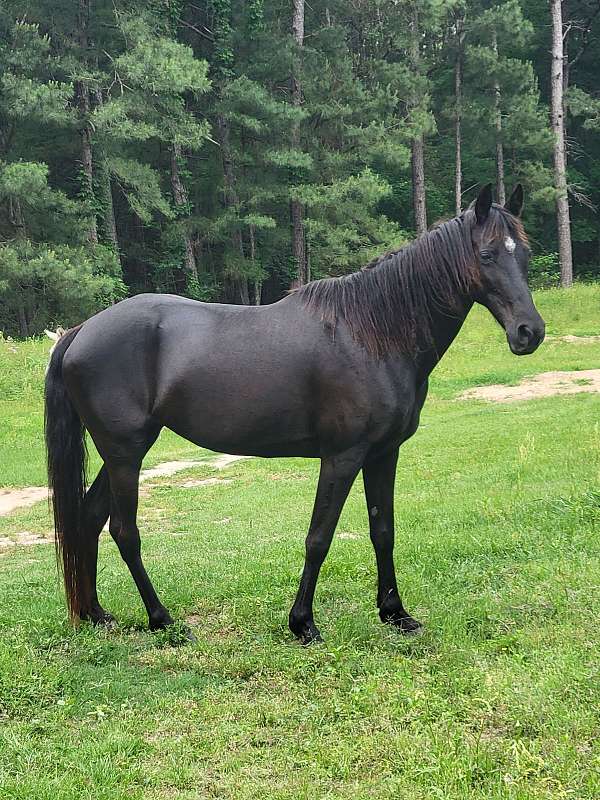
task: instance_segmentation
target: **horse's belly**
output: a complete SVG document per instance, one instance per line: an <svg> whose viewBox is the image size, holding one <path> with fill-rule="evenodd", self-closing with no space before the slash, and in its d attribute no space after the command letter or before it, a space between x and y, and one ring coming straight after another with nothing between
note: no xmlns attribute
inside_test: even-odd
<svg viewBox="0 0 600 800"><path fill-rule="evenodd" d="M319 446L315 432L311 424L311 405L307 394L289 380L286 385L274 378L272 386L261 391L260 387L234 382L230 385L219 381L208 381L201 385L187 381L170 391L155 412L160 423L187 439L203 447L221 452L269 457L284 456L319 456Z"/></svg>

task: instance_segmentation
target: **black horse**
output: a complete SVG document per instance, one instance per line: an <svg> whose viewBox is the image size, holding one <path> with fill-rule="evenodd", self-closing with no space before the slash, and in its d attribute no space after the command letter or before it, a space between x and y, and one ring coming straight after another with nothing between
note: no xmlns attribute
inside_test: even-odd
<svg viewBox="0 0 600 800"><path fill-rule="evenodd" d="M110 532L130 570L148 612L150 629L164 628L173 620L159 599L142 563L137 523L138 483L141 462L164 426L210 450L263 457L299 456L321 458L320 477L306 544L306 560L297 596L289 616L290 629L304 644L320 639L312 608L317 579L348 492L362 468L378 577L377 603L381 619L407 634L421 627L404 608L398 592L393 561L394 531L393 496L399 446L415 433L428 387L428 376L456 336L475 300L488 308L504 329L513 354L533 353L544 337L544 323L536 310L527 285L528 245L519 217L524 196L519 185L504 208L494 204L489 184L465 214L439 225L412 244L380 258L356 274L313 282L269 306L249 307L202 303L170 295L139 295L109 308L63 335L52 356L46 383L46 433L49 480L53 495L56 536L71 617L106 624L113 619L99 604L96 588L98 536L110 515ZM86 428L105 464L86 493L84 432Z"/></svg>

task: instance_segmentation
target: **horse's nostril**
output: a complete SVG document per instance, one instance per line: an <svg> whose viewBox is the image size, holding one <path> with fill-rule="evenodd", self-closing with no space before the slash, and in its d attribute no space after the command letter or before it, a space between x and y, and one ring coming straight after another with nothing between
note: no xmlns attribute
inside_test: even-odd
<svg viewBox="0 0 600 800"><path fill-rule="evenodd" d="M520 342L529 342L533 337L533 331L528 326L523 324L518 326L517 333Z"/></svg>

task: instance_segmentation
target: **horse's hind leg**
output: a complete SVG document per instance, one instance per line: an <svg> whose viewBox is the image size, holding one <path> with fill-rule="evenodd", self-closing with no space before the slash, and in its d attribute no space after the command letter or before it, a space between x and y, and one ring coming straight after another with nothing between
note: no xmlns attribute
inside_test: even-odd
<svg viewBox="0 0 600 800"><path fill-rule="evenodd" d="M85 539L85 551L86 571L89 589L86 607L82 608L80 612L80 619L89 620L95 624L111 624L115 619L103 609L98 600L97 591L97 572L98 540L103 527L108 519L110 510L110 489L107 468L103 466L85 496L83 504L81 534Z"/></svg>
<svg viewBox="0 0 600 800"><path fill-rule="evenodd" d="M370 535L376 556L378 576L378 586L377 603L382 621L393 624L404 634L416 633L422 626L404 608L398 592L393 558L394 542L394 487L398 453L397 449L363 466L364 487L369 515Z"/></svg>
<svg viewBox="0 0 600 800"><path fill-rule="evenodd" d="M148 613L149 625L152 630L163 628L173 623L171 616L160 601L144 567L141 556L141 545L139 531L137 525L138 489L141 458L125 460L120 458L106 461L110 479L111 493L110 533L117 545L121 555L131 573Z"/></svg>

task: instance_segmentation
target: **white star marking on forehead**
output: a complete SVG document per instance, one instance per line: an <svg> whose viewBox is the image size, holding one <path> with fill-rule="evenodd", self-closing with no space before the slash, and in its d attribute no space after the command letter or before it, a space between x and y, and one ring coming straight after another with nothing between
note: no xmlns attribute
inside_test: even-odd
<svg viewBox="0 0 600 800"><path fill-rule="evenodd" d="M512 254L515 250L516 248L516 244L515 242L511 237L507 236L504 241L505 247L508 252Z"/></svg>

